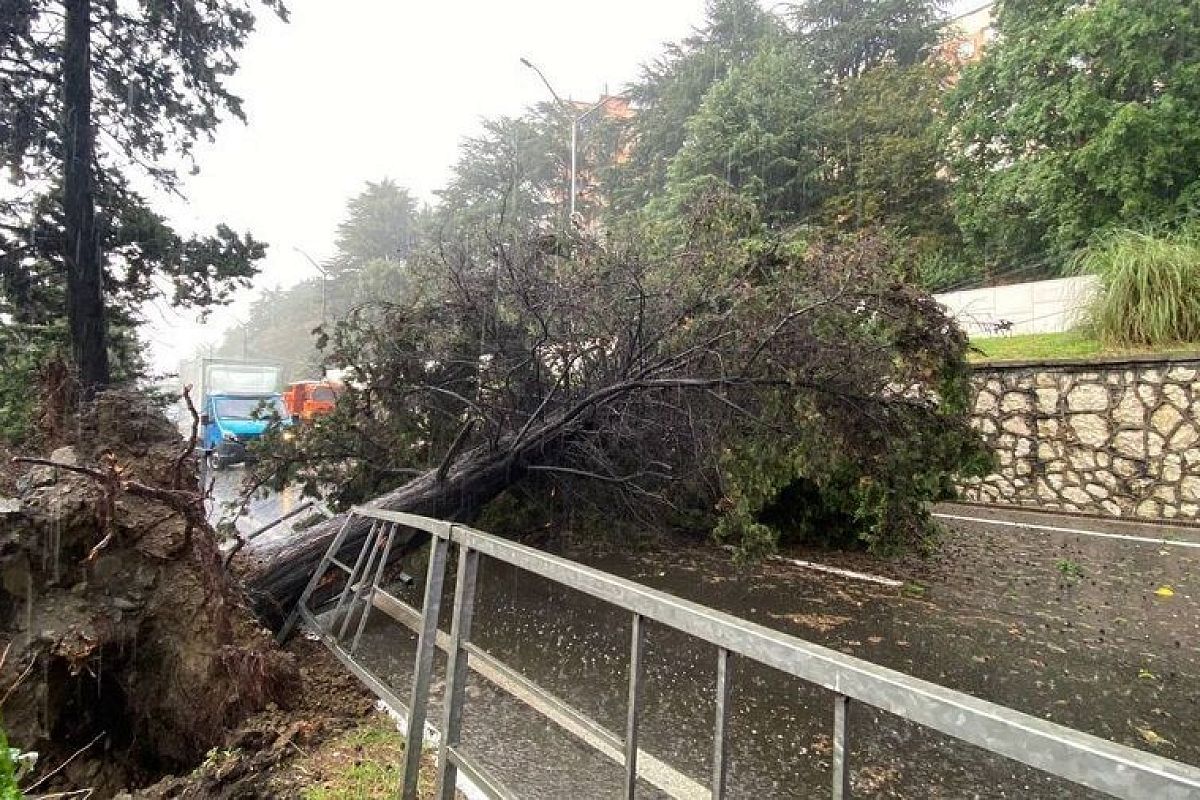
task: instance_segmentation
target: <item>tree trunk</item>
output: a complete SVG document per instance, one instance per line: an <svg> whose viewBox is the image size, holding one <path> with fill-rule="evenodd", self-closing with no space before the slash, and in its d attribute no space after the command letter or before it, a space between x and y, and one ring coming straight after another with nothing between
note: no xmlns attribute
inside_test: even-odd
<svg viewBox="0 0 1200 800"><path fill-rule="evenodd" d="M63 84L64 208L66 240L67 312L71 345L83 393L87 396L110 381L100 256L96 229L93 173L94 137L92 117L91 64L91 0L66 0Z"/></svg>
<svg viewBox="0 0 1200 800"><path fill-rule="evenodd" d="M488 502L524 475L530 446L515 451L475 449L469 452L440 481L436 467L369 504L374 507L461 522L470 522ZM270 625L277 626L293 607L329 545L347 519L344 514L309 529L296 532L288 538L262 538L248 545L237 563L237 570L259 616ZM341 561L352 563L370 527L369 520L358 520L349 534L340 552ZM393 545L394 560L425 539L415 534Z"/></svg>

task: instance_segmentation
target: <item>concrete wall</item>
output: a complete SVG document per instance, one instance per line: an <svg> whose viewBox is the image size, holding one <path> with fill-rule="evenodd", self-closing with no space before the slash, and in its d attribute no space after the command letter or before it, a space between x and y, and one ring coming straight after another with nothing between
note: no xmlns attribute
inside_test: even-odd
<svg viewBox="0 0 1200 800"><path fill-rule="evenodd" d="M934 296L950 313L970 336L998 335L997 324L1005 320L1012 323L1011 333L1049 333L1070 330L1079 320L1082 309L1096 284L1094 275L1081 276L938 294Z"/></svg>
<svg viewBox="0 0 1200 800"><path fill-rule="evenodd" d="M1200 353L1183 358L1078 362L998 363L977 366L974 377L976 390L973 423L997 455L998 471L984 478L964 481L959 494L967 501L1042 507L1120 517L1196 520L1200 511Z"/></svg>

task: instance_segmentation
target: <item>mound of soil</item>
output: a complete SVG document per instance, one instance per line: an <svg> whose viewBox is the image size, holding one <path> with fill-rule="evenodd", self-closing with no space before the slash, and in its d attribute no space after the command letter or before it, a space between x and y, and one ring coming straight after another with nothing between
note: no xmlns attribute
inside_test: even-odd
<svg viewBox="0 0 1200 800"><path fill-rule="evenodd" d="M298 663L302 686L288 709L273 704L251 717L216 744L199 767L187 775L168 778L125 798L132 800L238 800L254 798L298 798L315 780L310 765L315 755L342 734L368 722L376 700L322 645L298 634L286 648Z"/></svg>
<svg viewBox="0 0 1200 800"><path fill-rule="evenodd" d="M294 702L299 682L294 657L280 651L252 614L224 570L213 532L204 520L195 459L175 429L148 399L137 393L113 392L102 394L64 428L65 445L52 451L47 464L23 465L15 479L16 496L0 497L0 652L8 653L0 668L0 711L12 745L41 753L39 768L23 788L40 792L91 787L95 797L106 797L194 767L231 727L272 704L283 708Z"/></svg>

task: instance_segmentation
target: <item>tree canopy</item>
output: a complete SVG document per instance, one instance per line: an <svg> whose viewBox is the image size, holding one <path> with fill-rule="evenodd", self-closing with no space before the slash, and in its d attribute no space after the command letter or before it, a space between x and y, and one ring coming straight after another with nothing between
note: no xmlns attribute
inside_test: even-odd
<svg viewBox="0 0 1200 800"><path fill-rule="evenodd" d="M676 44L670 44L655 61L644 66L641 77L626 92L637 109L637 113L625 127L624 136L629 145L628 157L610 171L607 188L615 208L621 211L634 211L663 192L667 184L671 161L684 145L690 119L699 109L708 90L736 66L750 61L764 44L779 35L782 29L778 18L764 11L756 0L709 0L706 6L706 19L693 35Z"/></svg>
<svg viewBox="0 0 1200 800"><path fill-rule="evenodd" d="M398 261L405 259L417 244L418 205L407 189L389 179L385 179L377 183L369 182L360 194L350 199L347 206L347 217L337 228L335 243L337 252L332 264L338 272L358 271L374 260Z"/></svg>
<svg viewBox="0 0 1200 800"><path fill-rule="evenodd" d="M815 76L794 48L781 42L777 46L764 50L745 64L734 68L708 91L696 113L687 122L687 141L671 162L669 171L671 195L686 196L692 188L711 183L714 178L753 201L769 219L801 219L819 203L822 164L817 127L819 99Z"/></svg>
<svg viewBox="0 0 1200 800"><path fill-rule="evenodd" d="M0 287L6 307L68 321L65 333L85 388L109 381L109 328L130 336L144 302L159 298L184 307L203 307L223 300L234 287L248 284L265 246L224 226L210 236L184 237L172 229L129 184L129 171L138 170L169 191L179 189L179 167L191 162L195 143L211 135L224 115L244 120L241 100L226 86L240 50L254 26L253 3L236 0L164 4L147 0L119 4L86 0L7 0L0 21L0 161L18 188L0 200ZM281 15L287 14L278 0L263 0L261 6Z"/></svg>
<svg viewBox="0 0 1200 800"><path fill-rule="evenodd" d="M868 235L849 245L800 246L768 235L741 197L714 192L694 203L682 247L664 255L653 241L546 236L498 242L487 261L461 250L432 250L419 260L412 291L400 303L382 300L359 307L335 330L328 359L351 377L337 411L291 441L278 439L259 468L277 479L303 478L311 487L337 486L337 502L355 503L452 461L455 481L443 507L437 482L416 483L404 490L420 508L469 519L497 494L524 479L546 482L543 497L568 497L580 509L622 502L636 521L720 516L722 533L749 550L770 549L780 532L760 518L782 490L798 482L833 498L844 522L836 535L886 548L920 542L928 527L923 501L938 497L979 446L966 417L965 340L932 299L899 278L885 240Z"/></svg>
<svg viewBox="0 0 1200 800"><path fill-rule="evenodd" d="M1121 224L1180 221L1200 204L1200 6L1168 0L1098 0L1086 3L1063 0L1007 0L999 5L996 21L997 37L978 64L968 67L948 101L956 217L965 235L985 259L1004 265L1050 256L1061 262L1096 232Z"/></svg>
<svg viewBox="0 0 1200 800"><path fill-rule="evenodd" d="M942 0L804 0L792 6L792 20L809 56L811 65L831 83L839 83L885 65L905 67L919 63L927 57L929 48L937 41Z"/></svg>

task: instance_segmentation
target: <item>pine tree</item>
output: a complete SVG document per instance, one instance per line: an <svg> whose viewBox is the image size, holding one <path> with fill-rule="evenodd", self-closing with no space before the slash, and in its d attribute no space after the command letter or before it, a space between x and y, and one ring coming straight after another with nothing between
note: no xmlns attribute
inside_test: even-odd
<svg viewBox="0 0 1200 800"><path fill-rule="evenodd" d="M135 164L166 190L180 186L175 159L190 160L196 141L211 135L224 114L244 120L241 102L225 83L256 20L249 0L98 2L91 0L5 0L0 8L0 163L23 190L8 193L0 205L0 285L8 299L37 284L42 299L63 298L52 314L68 318L67 335L83 389L89 392L111 380L109 325L130 323L145 300L163 296L184 307L209 305L255 274L254 262L266 252L261 244L221 226L213 236L183 239L130 188L125 164ZM286 18L280 0L262 0L263 6Z"/></svg>

